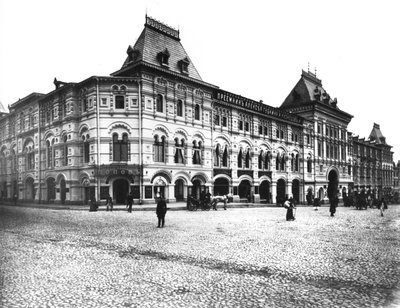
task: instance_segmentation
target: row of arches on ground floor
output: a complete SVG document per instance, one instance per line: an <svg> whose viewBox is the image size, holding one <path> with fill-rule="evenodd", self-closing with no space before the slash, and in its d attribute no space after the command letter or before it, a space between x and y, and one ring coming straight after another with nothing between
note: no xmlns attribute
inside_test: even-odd
<svg viewBox="0 0 400 308"><path fill-rule="evenodd" d="M134 182L132 177L118 176L108 179L97 187L98 182L84 179L74 187L67 183L64 175L46 178L45 182L41 187L41 197L37 197L38 186L31 177L27 177L19 188L18 198L28 200L39 200L51 202L56 201L62 203L79 200L87 203L92 197L100 196L100 200L110 195L116 203L124 203L128 194L133 193L135 199L145 200L154 199L158 192L168 200L186 201L189 195L199 198L203 190L215 195L228 195L244 201L252 202L283 203L286 198L291 196L298 202L306 201L304 195L309 193L299 179L287 180L282 178L272 182L268 177L256 183L249 177L241 178L237 184L228 177L216 177L212 183L203 176L196 176L191 178L179 177L173 180L163 173L159 173L153 177L150 183L140 186ZM337 173L331 172L329 176L328 189L320 188L315 193L321 200L334 194L338 188L338 178ZM343 190L342 194L347 192Z"/></svg>

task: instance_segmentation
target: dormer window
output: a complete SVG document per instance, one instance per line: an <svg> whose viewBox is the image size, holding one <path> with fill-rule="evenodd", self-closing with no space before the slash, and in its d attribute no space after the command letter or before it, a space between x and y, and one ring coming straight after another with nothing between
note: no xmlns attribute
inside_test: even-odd
<svg viewBox="0 0 400 308"><path fill-rule="evenodd" d="M128 58L128 62L135 62L138 58L140 53L139 51L134 49L130 46L129 46L127 50Z"/></svg>
<svg viewBox="0 0 400 308"><path fill-rule="evenodd" d="M179 61L178 64L178 65L180 69L181 73L187 74L189 73L188 70L189 63L190 63L187 57L185 57L185 58Z"/></svg>
<svg viewBox="0 0 400 308"><path fill-rule="evenodd" d="M161 65L166 66L170 65L169 64L169 60L170 54L167 48L163 51L158 53L157 55L157 59Z"/></svg>

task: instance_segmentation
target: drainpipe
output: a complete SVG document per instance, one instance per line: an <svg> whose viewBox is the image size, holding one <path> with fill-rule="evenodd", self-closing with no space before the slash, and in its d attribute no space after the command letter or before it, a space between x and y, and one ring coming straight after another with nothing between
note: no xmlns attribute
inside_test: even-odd
<svg viewBox="0 0 400 308"><path fill-rule="evenodd" d="M138 92L139 100L138 98L139 109L139 113L138 118L139 116L138 122L139 128L138 126L139 132L138 148L139 150L139 202L140 206L142 204L143 184L143 178L144 176L143 171L144 171L142 159L142 98L141 89L142 83L140 79L136 82L138 82Z"/></svg>
<svg viewBox="0 0 400 308"><path fill-rule="evenodd" d="M97 198L96 198L99 203L100 200L100 180L99 171L98 173L100 166L100 130L99 126L100 122L99 105L100 105L99 96L99 79L95 77L96 83L96 112L97 140L97 166L95 163L95 168L97 168L97 173L96 177L97 183Z"/></svg>
<svg viewBox="0 0 400 308"><path fill-rule="evenodd" d="M41 202L42 197L41 184L41 145L40 126L40 103L38 103L38 182L39 188L38 186L39 192L38 191L39 197L39 205Z"/></svg>

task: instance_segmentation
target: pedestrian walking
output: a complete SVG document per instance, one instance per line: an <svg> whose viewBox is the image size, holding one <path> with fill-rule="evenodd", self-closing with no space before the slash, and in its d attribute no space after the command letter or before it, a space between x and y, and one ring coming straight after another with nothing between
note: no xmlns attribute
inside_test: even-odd
<svg viewBox="0 0 400 308"><path fill-rule="evenodd" d="M314 210L317 211L320 205L320 200L317 196L316 198L314 198L313 204L314 206Z"/></svg>
<svg viewBox="0 0 400 308"><path fill-rule="evenodd" d="M294 201L291 197L290 199L286 199L286 201L284 203L284 207L287 209L286 218L287 221L293 221L295 220L294 213L295 206Z"/></svg>
<svg viewBox="0 0 400 308"><path fill-rule="evenodd" d="M339 200L338 199L337 195L333 196L330 200L330 209L331 217L335 217L334 216L336 212L336 208L338 205Z"/></svg>
<svg viewBox="0 0 400 308"><path fill-rule="evenodd" d="M127 204L128 212L131 213L132 211L133 200L133 196L131 192L127 197Z"/></svg>
<svg viewBox="0 0 400 308"><path fill-rule="evenodd" d="M93 212L97 211L98 207L96 200L97 199L93 196L92 195L90 202L90 207L89 211L92 212Z"/></svg>
<svg viewBox="0 0 400 308"><path fill-rule="evenodd" d="M387 207L387 204L383 196L380 201L379 206L381 217L385 216L383 215L384 211Z"/></svg>
<svg viewBox="0 0 400 308"><path fill-rule="evenodd" d="M113 201L110 195L108 195L106 199L106 211L113 211Z"/></svg>
<svg viewBox="0 0 400 308"><path fill-rule="evenodd" d="M167 210L167 206L164 198L159 195L158 195L156 211L156 214L158 218L158 228L163 227L164 227L165 221L165 217Z"/></svg>

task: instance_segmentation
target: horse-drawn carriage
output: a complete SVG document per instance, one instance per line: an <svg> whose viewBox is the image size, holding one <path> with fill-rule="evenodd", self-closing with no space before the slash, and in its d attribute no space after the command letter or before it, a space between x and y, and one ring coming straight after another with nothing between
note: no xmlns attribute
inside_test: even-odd
<svg viewBox="0 0 400 308"><path fill-rule="evenodd" d="M225 196L217 196L207 195L203 198L199 199L197 199L193 196L189 196L187 202L187 207L189 211L197 211L198 209L205 210L209 210L212 208L217 211L217 205L222 202L224 210L226 210L228 198L224 195Z"/></svg>

